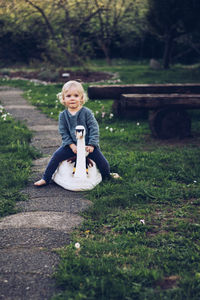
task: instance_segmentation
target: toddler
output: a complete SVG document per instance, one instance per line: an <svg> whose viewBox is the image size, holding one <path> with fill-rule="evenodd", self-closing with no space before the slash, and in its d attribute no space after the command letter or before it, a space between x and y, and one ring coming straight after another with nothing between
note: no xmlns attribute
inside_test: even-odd
<svg viewBox="0 0 200 300"><path fill-rule="evenodd" d="M59 118L59 131L62 137L62 145L56 150L51 159L48 165L42 178L38 181L33 184L36 186L42 186L48 184L50 181L52 176L57 168L59 163L72 157L77 153L76 139L75 132L75 127L78 125L84 125L86 132L85 140L86 144L86 150L89 154L88 157L93 160L96 164L102 176L102 179L109 178L110 176L110 167L108 162L101 152L99 146L99 127L97 122L91 110L83 106L87 99L87 97L82 86L79 82L75 81L69 81L63 85L62 92L58 94L59 99L66 109L60 113Z"/></svg>

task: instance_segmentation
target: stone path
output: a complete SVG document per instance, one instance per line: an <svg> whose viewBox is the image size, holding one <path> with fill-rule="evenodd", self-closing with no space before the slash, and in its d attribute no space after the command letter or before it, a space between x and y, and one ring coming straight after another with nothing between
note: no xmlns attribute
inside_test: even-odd
<svg viewBox="0 0 200 300"><path fill-rule="evenodd" d="M38 188L34 187L33 182L41 177L44 170L51 155L60 144L57 122L47 117L26 101L22 96L22 91L10 88L0 87L0 101L8 113L12 114L15 119L22 121L27 125L30 130L34 131L34 136L32 140L32 145L41 151L45 156L33 162L32 176L28 185L23 192L28 194L28 201L19 202L17 206L21 212L17 214L0 219L0 299L13 300L41 300L50 299L54 294L59 292L55 285L52 275L59 262L59 258L55 249L63 246L69 243L70 239L70 232L84 220L78 214L90 205L89 201L83 198L83 194L67 191L53 183L46 187Z"/></svg>

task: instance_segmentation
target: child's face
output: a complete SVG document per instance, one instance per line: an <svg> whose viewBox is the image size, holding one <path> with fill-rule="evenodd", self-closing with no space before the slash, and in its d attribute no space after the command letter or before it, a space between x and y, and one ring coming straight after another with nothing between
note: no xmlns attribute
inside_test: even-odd
<svg viewBox="0 0 200 300"><path fill-rule="evenodd" d="M65 106L66 107L72 110L76 110L77 109L81 106L82 106L82 95L78 92L76 88L72 87L70 89L64 92L63 99L63 103Z"/></svg>

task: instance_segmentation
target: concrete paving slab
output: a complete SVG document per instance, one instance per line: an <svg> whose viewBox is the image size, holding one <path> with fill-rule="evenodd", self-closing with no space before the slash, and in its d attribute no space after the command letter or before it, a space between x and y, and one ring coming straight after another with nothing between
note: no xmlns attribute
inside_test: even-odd
<svg viewBox="0 0 200 300"><path fill-rule="evenodd" d="M16 204L16 208L18 208L20 212L21 211L26 212L43 211L47 211L62 212L66 212L69 214L76 214L81 212L87 209L91 204L91 202L87 200L83 200L77 197L69 197L71 198L56 196L51 196L47 197L46 195L42 197L33 198L33 196L30 200L26 201L21 201Z"/></svg>
<svg viewBox="0 0 200 300"><path fill-rule="evenodd" d="M55 266L57 266L58 260L58 255L51 251L39 248L30 248L32 249L15 247L16 248L11 248L0 250L0 264L2 273L30 273L47 275L52 274L55 270ZM15 262L15 264L12 263L13 259Z"/></svg>
<svg viewBox="0 0 200 300"><path fill-rule="evenodd" d="M39 131L43 132L47 131L48 132L56 131L57 134L58 130L58 126L56 125L34 125L29 127L31 130L39 132Z"/></svg>
<svg viewBox="0 0 200 300"><path fill-rule="evenodd" d="M55 286L55 282L52 277L56 267L58 266L59 259L56 253L51 252L35 248L33 249L26 249L14 248L10 249L0 250L0 267L1 271L0 276L0 299L5 300L13 300L17 299L22 300L33 300L50 299L54 293L59 291ZM13 265L13 261L15 262Z"/></svg>
<svg viewBox="0 0 200 300"><path fill-rule="evenodd" d="M70 214L65 212L40 211L39 211L35 211L37 212L31 212L19 213L14 215L8 216L0 220L0 229L17 228L50 228L56 230L60 230L64 232L69 232L75 227L79 225L83 221L82 217L79 216L74 214Z"/></svg>
<svg viewBox="0 0 200 300"><path fill-rule="evenodd" d="M36 109L32 106L27 104L28 105L16 105L8 104L7 102L6 107L6 109L9 110L13 109L22 110L26 109L30 110L34 110Z"/></svg>
<svg viewBox="0 0 200 300"><path fill-rule="evenodd" d="M55 281L50 276L46 276L32 273L30 274L7 273L0 275L0 284L1 288L0 293L0 300L49 300L55 294L61 292L55 285Z"/></svg>
<svg viewBox="0 0 200 300"><path fill-rule="evenodd" d="M84 198L84 194L85 196L86 192L75 192L66 190L58 185L56 184L52 181L51 182L49 185L40 187L39 188L34 186L32 180L29 185L23 189L23 193L28 194L29 198L44 197L58 196L58 195L62 198L68 199L72 198L77 200L78 201L87 200Z"/></svg>
<svg viewBox="0 0 200 300"><path fill-rule="evenodd" d="M28 248L32 249L33 247L49 249L50 250L58 248L63 247L69 243L70 241L70 234L60 231L52 229L46 228L32 228L30 231L30 228L7 228L9 229L4 229L0 230L1 241L0 244L0 249L6 249L11 247L18 248Z"/></svg>

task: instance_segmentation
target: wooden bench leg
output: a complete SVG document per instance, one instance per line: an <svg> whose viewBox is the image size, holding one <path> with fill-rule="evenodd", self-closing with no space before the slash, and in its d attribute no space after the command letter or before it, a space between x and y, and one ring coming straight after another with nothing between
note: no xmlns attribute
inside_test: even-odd
<svg viewBox="0 0 200 300"><path fill-rule="evenodd" d="M123 101L118 100L114 100L112 107L112 110L115 115L121 118L132 119L137 119L137 118L141 119L148 118L148 110L144 108L137 109L132 107L123 100Z"/></svg>
<svg viewBox="0 0 200 300"><path fill-rule="evenodd" d="M190 118L188 114L185 110L176 108L163 108L165 109L160 109L153 111L152 110L149 114L149 122L150 128L154 137L160 138L163 139L173 138L177 137L182 138L186 137L191 136L191 122Z"/></svg>

